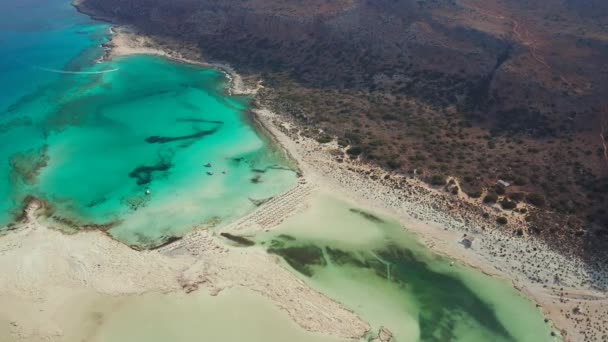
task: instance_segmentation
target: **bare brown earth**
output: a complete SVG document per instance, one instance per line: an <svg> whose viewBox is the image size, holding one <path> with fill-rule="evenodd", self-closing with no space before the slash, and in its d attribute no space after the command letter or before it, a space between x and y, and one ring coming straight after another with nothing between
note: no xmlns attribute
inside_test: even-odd
<svg viewBox="0 0 608 342"><path fill-rule="evenodd" d="M448 175L458 180L457 192L501 203L509 219L515 215L525 221L525 233L539 237L557 249L587 257L593 262L608 241L608 163L606 148L608 106L608 2L597 0L397 0L320 0L308 1L282 0L80 0L79 10L122 24L130 24L143 33L163 41L187 55L230 63L239 73L265 81L259 96L277 112L287 113L306 128L306 134L323 142L337 139L340 145L349 147L339 158L364 160L396 172L413 175L440 185ZM494 186L499 179L512 183L505 193Z"/></svg>

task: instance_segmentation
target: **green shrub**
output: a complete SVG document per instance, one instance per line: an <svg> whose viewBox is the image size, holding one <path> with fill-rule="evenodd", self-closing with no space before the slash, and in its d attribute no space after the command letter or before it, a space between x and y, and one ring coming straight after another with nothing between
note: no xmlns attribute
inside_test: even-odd
<svg viewBox="0 0 608 342"><path fill-rule="evenodd" d="M422 154L418 152L413 156L411 156L408 158L412 161L422 161L426 160L426 157Z"/></svg>
<svg viewBox="0 0 608 342"><path fill-rule="evenodd" d="M433 175L430 180L430 183L435 186L442 186L446 184L446 177L443 175L435 174L437 175Z"/></svg>
<svg viewBox="0 0 608 342"><path fill-rule="evenodd" d="M501 225L506 225L508 222L507 218L502 216L496 219L496 222Z"/></svg>
<svg viewBox="0 0 608 342"><path fill-rule="evenodd" d="M523 177L516 177L514 180L514 184L518 186L523 186L527 184L527 182L525 178Z"/></svg>
<svg viewBox="0 0 608 342"><path fill-rule="evenodd" d="M327 135L322 135L316 138L317 142L321 143L322 144L328 143L332 141L333 140L331 136Z"/></svg>
<svg viewBox="0 0 608 342"><path fill-rule="evenodd" d="M525 196L524 195L522 192L514 192L508 194L508 198L512 200L512 201L519 202L523 200Z"/></svg>
<svg viewBox="0 0 608 342"><path fill-rule="evenodd" d="M400 168L403 164L403 162L397 159L391 159L386 162L388 167L392 169L396 169Z"/></svg>
<svg viewBox="0 0 608 342"><path fill-rule="evenodd" d="M526 201L531 204L538 207L541 207L545 205L545 200L544 196L538 193L531 193L526 196Z"/></svg>
<svg viewBox="0 0 608 342"><path fill-rule="evenodd" d="M467 194L469 197L474 198L480 198L482 193L480 190L476 190L472 191L468 191Z"/></svg>
<svg viewBox="0 0 608 342"><path fill-rule="evenodd" d="M498 198L497 194L492 192L489 192L483 199L483 203L489 204L493 204L497 202Z"/></svg>
<svg viewBox="0 0 608 342"><path fill-rule="evenodd" d="M356 156L360 155L363 151L363 149L359 146L354 146L347 149L346 153L351 156Z"/></svg>
<svg viewBox="0 0 608 342"><path fill-rule="evenodd" d="M512 210L517 207L516 203L507 199L502 199L500 202L501 207L506 210Z"/></svg>

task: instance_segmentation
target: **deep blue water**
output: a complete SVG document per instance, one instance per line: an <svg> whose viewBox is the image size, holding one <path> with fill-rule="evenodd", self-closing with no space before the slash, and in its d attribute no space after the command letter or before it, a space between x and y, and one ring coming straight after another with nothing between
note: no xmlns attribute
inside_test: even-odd
<svg viewBox="0 0 608 342"><path fill-rule="evenodd" d="M4 114L9 107L19 101L22 97L30 95L40 88L59 78L61 75L41 69L63 69L68 68L77 70L85 64L90 63L92 57L98 55L101 49L100 45L107 40L108 25L94 21L86 16L75 14L75 10L66 0L2 0L0 4L0 70L2 89L0 93L0 115Z"/></svg>

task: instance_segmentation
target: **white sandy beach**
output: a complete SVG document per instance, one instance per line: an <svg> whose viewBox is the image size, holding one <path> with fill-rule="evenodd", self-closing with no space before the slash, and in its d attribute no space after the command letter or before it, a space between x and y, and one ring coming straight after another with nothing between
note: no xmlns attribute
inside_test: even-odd
<svg viewBox="0 0 608 342"><path fill-rule="evenodd" d="M157 251L137 252L99 232L66 235L46 228L38 223L33 210L27 223L0 238L0 325L10 328L10 337L16 341L70 341L83 335L73 336L73 322L56 312L69 305L74 313L83 312L100 296L119 297L156 293L204 291L216 295L229 288L247 289L272 302L301 327L310 332L329 335L337 339L357 339L369 331L369 325L346 308L308 287L298 278L281 266L274 257L255 249L240 249L226 246L204 231L195 231L180 244ZM309 192L323 191L355 204L399 219L406 228L416 233L424 243L438 253L446 255L493 275L511 280L514 286L539 304L547 316L562 333L567 341L582 341L584 334L602 336L608 311L608 300L605 293L593 288L593 284L607 285L604 274L592 274L580 261L560 256L529 237L516 237L500 231L490 223L471 219L466 213L466 206L461 206L443 190L430 188L418 180L390 174L391 182L384 180L385 171L355 161L339 162L331 155L338 147L334 144L321 144L300 135L297 125L284 116L263 108L264 101L259 101L256 113L258 119L298 164ZM250 89L230 66L196 62L168 49L168 45L122 29L115 31L105 58L111 58L134 54L152 54L218 69L230 76L231 94L255 94L261 87L259 81ZM264 220L264 206L256 213L263 218L249 216L227 228L239 231L271 229L287 216L306 208L306 201L283 212L273 221ZM474 237L472 248L465 249L460 242L464 233ZM286 197L272 205L278 210L294 202ZM405 190L393 188L395 179L405 185ZM75 335L90 333L92 328L86 328ZM307 200L313 198L305 194L298 197ZM371 180L370 174L378 175L377 180Z"/></svg>
<svg viewBox="0 0 608 342"><path fill-rule="evenodd" d="M608 316L608 299L605 292L593 288L592 283L604 286L607 279L605 275L590 272L580 260L572 259L552 251L541 243L531 238L517 237L501 230L489 219L490 223L470 220L466 215L466 211L456 207L451 211L444 209L443 204L453 202L449 194L440 189L432 189L420 180L402 177L407 186L407 191L397 190L383 180L387 172L356 161L343 163L336 161L332 151L338 148L335 144L322 145L314 140L294 133L294 124L284 117L265 109L260 109L255 112L280 142L298 162L308 182L346 201L399 219L406 229L416 233L421 241L437 253L448 256L488 274L510 280L516 288L538 304L546 315L562 333L566 341L583 341L585 335L603 336L604 323ZM464 233L474 241L472 247L467 249L461 243ZM534 281L538 279L550 280L549 286ZM559 275L559 283L553 283L555 274ZM378 180L371 179L369 175L376 175Z"/></svg>
<svg viewBox="0 0 608 342"><path fill-rule="evenodd" d="M240 75L229 65L215 62L213 63L206 62L204 58L196 49L187 47L169 39L163 41L164 46L159 46L159 42L149 37L143 36L136 33L131 28L125 27L111 27L112 38L110 42L105 44L106 52L102 58L107 59L132 55L153 55L162 57L183 63L198 65L204 67L216 69L224 73L229 80L230 86L227 91L232 95L255 95L261 86L261 82L258 82L256 87L249 87L245 85Z"/></svg>
<svg viewBox="0 0 608 342"><path fill-rule="evenodd" d="M11 338L18 341L80 341L83 335L91 335L94 331L89 318L83 322L73 321L98 311L105 312L99 306L100 298L126 298L147 293L185 293L203 291L214 296L229 288L240 288L257 294L273 303L305 330L331 336L337 340L358 338L369 330L369 326L352 313L325 296L307 287L300 279L279 265L274 257L258 249L246 249L232 248L219 243L205 231L198 231L199 245L165 254L156 251L138 252L98 231L68 235L49 229L38 223L35 216L36 210L31 210L29 222L0 238L0 267L3 271L0 276L0 321L9 327Z"/></svg>

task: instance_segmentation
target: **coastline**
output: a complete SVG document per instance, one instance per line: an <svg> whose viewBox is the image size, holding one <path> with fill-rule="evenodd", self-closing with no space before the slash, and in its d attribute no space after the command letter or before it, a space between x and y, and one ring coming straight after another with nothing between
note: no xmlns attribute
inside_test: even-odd
<svg viewBox="0 0 608 342"><path fill-rule="evenodd" d="M340 148L334 144L321 144L299 134L300 127L286 116L269 109L272 99L266 98L261 83L244 81L230 66L224 64L200 62L204 58L191 50L187 53L169 50L151 38L140 35L125 28L114 29L112 42L107 44L104 59L136 54L153 54L176 61L215 69L225 74L229 83L228 94L255 96L255 120L263 129L298 165L307 181L317 188L322 188L345 200L398 218L405 227L415 233L434 252L454 258L487 274L511 281L514 287L541 305L546 316L561 330L567 332L565 340L579 341L583 339L574 324L575 320L603 305L608 301L603 293L583 289L579 277L588 271L574 261L556 255L534 241L510 236L494 227L484 230L470 228L474 226L489 226L488 222L472 222L468 219L454 218L459 213L445 213L439 203L447 196L439 189L433 189L415 179L389 174L391 180L406 182L413 192L407 196L382 181L388 173L381 169L355 161L339 162L330 154ZM244 281L235 275L250 267L258 272L260 266L251 264L241 269L233 267L239 263L222 264L218 256L215 274L224 274L216 279L201 278L203 267L214 265L215 261L203 265L196 260L219 253L223 259L231 250L211 242L193 255L189 253L172 255L170 263L156 252L118 257L127 260L148 258L148 255L159 255L159 263L167 262L168 274L183 276L179 282L159 285L156 278L148 284L158 284L151 288L144 287L126 291L105 291L113 295L151 291L195 290L200 287L216 293L229 286L244 286ZM322 302L325 310L343 316L346 322L351 322L350 331L335 325L306 321L306 309L290 309L292 296L271 298L272 289L261 287L258 292L271 299L305 329L311 331L331 331L338 336L352 338L369 328L345 309L321 294L311 291L310 296ZM545 288L530 280L530 274L537 273L550 280L552 271L555 267L548 268L542 265L521 271L523 260L503 260L491 255L497 251L491 248L494 244L501 245L501 253L517 256L523 251L534 248L537 253L534 259L549 259L556 265L571 265L566 277L560 278L561 285ZM28 231L50 234L44 227L36 226L34 218L30 225L18 230L19 234L31 235ZM465 232L475 237L472 249L465 249L460 243ZM289 272L280 268L271 268L270 273L280 274L279 279L289 279ZM259 256L261 264L270 267L276 260ZM180 273L173 268L179 265L184 267L189 263L189 272ZM88 232L94 236L95 243L107 238L95 232ZM104 251L123 248L116 245L103 247ZM155 269L153 265L141 269L150 272ZM256 281L268 281L263 277L256 274ZM14 251L3 246L2 253ZM253 282L247 287L263 286ZM112 22L110 18L92 18ZM86 263L96 263L93 258ZM16 237L11 243L18 244ZM225 277L236 277L227 281ZM378 176L375 180L370 175ZM575 307L579 313L574 314Z"/></svg>
<svg viewBox="0 0 608 342"><path fill-rule="evenodd" d="M418 179L402 175L392 174L378 167L357 161L339 161L333 156L337 150L345 151L334 142L323 144L300 134L301 127L285 114L271 110L277 103L261 84L260 80L251 83L249 89L232 67L222 63L197 62L191 55L185 57L175 50L167 50L167 43L158 44L153 38L130 32L129 36L119 33L120 39L113 44L122 46L118 55L110 49L107 58L123 56L125 46L130 54L151 54L165 56L177 62L192 64L215 69L225 74L228 80L227 94L254 96L253 111L254 119L269 136L298 166L306 182L348 202L397 218L406 229L416 234L420 240L435 253L451 258L491 276L507 281L524 296L535 302L545 316L561 334L564 341L578 341L597 338L603 334L600 328L608 316L608 298L605 292L591 288L593 274L581 260L573 259L553 251L532 237L519 237L504 231L495 223L493 209L481 207L491 215L485 220L478 214L479 204L460 196L455 202L449 193L440 188L434 188ZM465 248L461 242L464 236L474 241L471 248ZM608 280L606 275L600 274L598 278L603 287ZM406 184L407 189L395 189L394 184Z"/></svg>
<svg viewBox="0 0 608 342"><path fill-rule="evenodd" d="M199 249L192 249L169 255L155 251L138 251L113 239L101 230L85 230L76 234L65 234L44 224L44 202L33 199L27 203L20 221L14 224L9 231L0 235L0 263L4 271L0 278L0 327L0 339L10 341L89 341L104 322L104 316L113 312L99 301L106 299L112 302L148 294L161 296L167 294L201 292L205 296L216 296L225 290L235 289L247 291L275 308L302 330L341 341L359 339L370 333L370 326L353 312L321 293L310 288L298 277L280 265L277 257L258 249L244 249L231 247L205 231L198 231L203 241ZM220 69L229 78L228 87L231 95L247 95L247 89L239 83L241 79L229 73L229 67L171 58L171 60ZM63 310L66 304L70 310Z"/></svg>
<svg viewBox="0 0 608 342"><path fill-rule="evenodd" d="M103 317L112 313L112 308L106 308L103 299L114 301L149 294L156 296L196 292L203 296L216 296L225 290L238 289L250 293L275 306L305 331L342 340L356 340L369 333L371 327L351 311L323 294L308 287L302 280L280 265L277 258L260 249L246 249L228 246L205 230L194 230L199 244L194 248L165 250L137 251L110 238L100 231L86 231L70 235L49 228L39 222L38 217L44 215L41 203L33 200L26 210L26 220L0 239L0 265L4 271L0 276L0 325L7 326L12 339L16 341L48 341L61 337L61 341L79 341L91 339L104 322ZM65 303L69 303L70 311L63 311Z"/></svg>
<svg viewBox="0 0 608 342"><path fill-rule="evenodd" d="M72 0L71 4L76 10L77 11L82 14L90 17L91 19L108 23L112 23L113 22L112 18L101 15L96 13L92 10L86 7L83 2L82 0Z"/></svg>
<svg viewBox="0 0 608 342"><path fill-rule="evenodd" d="M257 83L256 87L247 86L243 79L230 65L217 62L206 62L202 55L193 49L189 50L187 54L180 53L177 49L160 47L159 43L153 39L137 33L131 28L123 26L113 26L109 28L112 39L104 45L105 51L100 61L102 61L124 56L135 55L152 55L162 57L175 62L194 65L202 67L216 70L224 74L228 80L227 93L231 96L248 96L255 95L261 86L261 82ZM177 46L177 43L167 40L164 44L171 46Z"/></svg>
<svg viewBox="0 0 608 342"><path fill-rule="evenodd" d="M286 148L299 157L302 165L306 165L304 173L307 179L314 178L312 182L341 199L357 206L369 208L379 213L398 219L405 229L413 233L429 248L435 253L453 259L467 266L474 268L487 275L507 281L524 296L536 303L545 316L561 333L565 341L585 341L578 324L588 317L593 320L585 328L594 329L597 323L600 327L607 312L602 307L608 304L608 300L602 292L562 284L546 287L531 280L528 276L536 272L550 276L551 268L545 268L546 264L522 271L520 269L527 260L515 259L522 251L535 250L535 258L542 260L553 260L553 265L569 265L573 272L569 275L572 281L576 283L578 275L588 272L578 264L549 250L537 241L521 240L504 242L514 238L499 231L468 229L466 225L433 207L437 192L418 181L412 181L424 191L429 191L416 199L404 200L389 187L378 183L365 175L371 169L378 173L387 174L383 170L365 165L363 175L350 171L349 167L333 160L328 152L331 148L323 146L312 139L300 136L297 144L277 126L285 123L273 112L263 109L256 111L270 127L275 127L273 132L281 143L292 145ZM503 260L491 254L498 249L505 255L513 255L513 259ZM461 241L465 233L473 242L473 247L465 248ZM593 311L595 316L586 316ZM430 221L421 221L426 217Z"/></svg>

